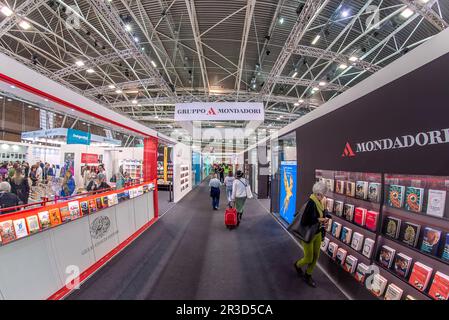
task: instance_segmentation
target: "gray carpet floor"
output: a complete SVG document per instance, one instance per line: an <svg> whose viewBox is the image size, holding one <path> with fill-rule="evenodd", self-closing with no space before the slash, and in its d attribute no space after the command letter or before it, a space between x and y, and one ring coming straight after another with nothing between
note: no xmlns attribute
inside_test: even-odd
<svg viewBox="0 0 449 320"><path fill-rule="evenodd" d="M70 295L67 299L215 299L229 300L250 299L310 299L315 300L346 299L337 287L317 268L314 275L318 288L310 288L296 274L292 263L303 254L299 247L262 206L257 200L248 200L240 228L230 231L224 227L225 192L221 192L220 211L212 211L208 188L204 184L197 187L143 234Z"/></svg>

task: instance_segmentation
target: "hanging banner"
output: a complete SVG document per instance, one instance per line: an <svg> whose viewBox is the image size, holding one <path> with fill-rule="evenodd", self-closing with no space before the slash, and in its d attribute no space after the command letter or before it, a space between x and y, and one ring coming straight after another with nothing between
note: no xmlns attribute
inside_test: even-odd
<svg viewBox="0 0 449 320"><path fill-rule="evenodd" d="M68 130L67 128L67 144L79 144L90 145L91 139L91 134L87 132L82 131L69 128Z"/></svg>
<svg viewBox="0 0 449 320"><path fill-rule="evenodd" d="M294 216L296 208L296 198L297 188L296 184L297 178L297 165L296 161L282 161L280 168L280 207L280 215L283 219L289 223L292 223Z"/></svg>
<svg viewBox="0 0 449 320"><path fill-rule="evenodd" d="M175 109L175 121L220 121L224 120L226 121L230 120L251 121L264 121L264 108L263 103L247 103L233 102L211 103L199 103L184 103L176 104Z"/></svg>
<svg viewBox="0 0 449 320"><path fill-rule="evenodd" d="M81 163L86 164L94 164L99 163L99 159L98 154L81 153Z"/></svg>

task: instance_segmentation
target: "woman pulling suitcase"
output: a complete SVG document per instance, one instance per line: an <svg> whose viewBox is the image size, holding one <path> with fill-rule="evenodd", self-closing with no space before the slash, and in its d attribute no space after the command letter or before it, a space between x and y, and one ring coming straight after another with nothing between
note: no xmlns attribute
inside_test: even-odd
<svg viewBox="0 0 449 320"><path fill-rule="evenodd" d="M237 211L237 225L239 225L243 215L245 202L248 198L250 199L253 197L249 183L243 176L243 172L241 170L237 170L236 174L236 178L233 183L232 192L232 199L235 203L235 207Z"/></svg>

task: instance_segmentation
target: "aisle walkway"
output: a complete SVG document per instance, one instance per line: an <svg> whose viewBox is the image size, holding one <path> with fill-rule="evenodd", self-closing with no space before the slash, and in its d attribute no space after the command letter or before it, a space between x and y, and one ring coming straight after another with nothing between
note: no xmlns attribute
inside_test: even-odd
<svg viewBox="0 0 449 320"><path fill-rule="evenodd" d="M72 294L68 299L247 299L345 299L345 297L318 268L315 277L318 287L314 289L307 286L296 274L293 268L293 261L300 255L300 248L256 200L249 200L241 225L238 229L230 231L225 228L223 218L225 195L222 191L221 209L217 211L211 210L208 188L203 185L196 188L147 231Z"/></svg>

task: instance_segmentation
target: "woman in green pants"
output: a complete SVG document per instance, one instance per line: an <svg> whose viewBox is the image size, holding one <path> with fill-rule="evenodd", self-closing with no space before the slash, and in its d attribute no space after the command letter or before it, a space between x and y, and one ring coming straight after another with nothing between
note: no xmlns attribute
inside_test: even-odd
<svg viewBox="0 0 449 320"><path fill-rule="evenodd" d="M312 273L320 255L321 242L323 241L325 233L325 226L331 216L325 212L325 205L324 207L325 200L324 195L326 191L326 185L322 182L317 182L313 187L313 193L310 197L304 211L301 221L302 226L310 227L318 223L321 224L311 241L308 243L301 241L304 251L304 257L301 259L296 261L294 266L299 276L303 276L308 285L316 288L316 284L312 277ZM305 275L302 268L307 265Z"/></svg>

